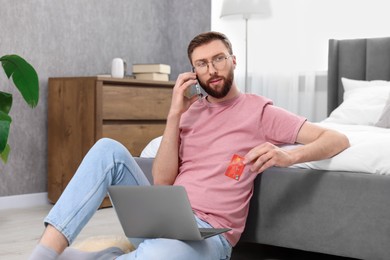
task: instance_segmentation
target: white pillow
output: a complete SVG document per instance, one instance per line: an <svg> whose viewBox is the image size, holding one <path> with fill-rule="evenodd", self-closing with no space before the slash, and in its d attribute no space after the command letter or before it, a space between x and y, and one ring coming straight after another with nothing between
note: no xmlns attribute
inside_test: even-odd
<svg viewBox="0 0 390 260"><path fill-rule="evenodd" d="M344 94L344 102L332 112L328 118L324 120L324 122L359 125L375 125L378 121L384 108L390 92L390 85L373 85L364 83L367 87L362 87L361 85L353 87L348 86Z"/></svg>
<svg viewBox="0 0 390 260"><path fill-rule="evenodd" d="M342 83L345 93L351 90L353 90L357 88L367 87L376 86L390 86L390 81L378 80L366 81L362 80L358 80L350 79L342 77L341 79Z"/></svg>
<svg viewBox="0 0 390 260"><path fill-rule="evenodd" d="M374 125L376 126L386 128L390 128L390 94L387 100L386 104L380 117L378 122Z"/></svg>
<svg viewBox="0 0 390 260"><path fill-rule="evenodd" d="M143 150L141 153L140 157L147 158L155 158L159 147L161 142L162 136L160 136L150 141L147 145Z"/></svg>

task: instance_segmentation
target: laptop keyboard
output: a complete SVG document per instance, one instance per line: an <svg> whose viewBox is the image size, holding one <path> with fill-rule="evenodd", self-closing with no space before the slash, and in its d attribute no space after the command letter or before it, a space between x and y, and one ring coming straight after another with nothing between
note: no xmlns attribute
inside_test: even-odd
<svg viewBox="0 0 390 260"><path fill-rule="evenodd" d="M199 230L202 237L204 237L215 233L216 231L212 229L204 228L200 228Z"/></svg>
<svg viewBox="0 0 390 260"><path fill-rule="evenodd" d="M215 232L211 231L201 231L200 233L202 237L212 234L213 234L216 232L214 231Z"/></svg>

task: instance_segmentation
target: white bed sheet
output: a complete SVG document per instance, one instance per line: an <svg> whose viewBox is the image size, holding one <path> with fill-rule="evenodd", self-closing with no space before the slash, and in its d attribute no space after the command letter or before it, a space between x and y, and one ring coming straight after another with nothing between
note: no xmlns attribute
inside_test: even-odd
<svg viewBox="0 0 390 260"><path fill-rule="evenodd" d="M349 139L351 145L352 146L332 158L324 160L297 164L291 167L306 168L324 170L360 172L383 175L390 175L390 129L363 125L351 125L321 122L317 124L327 128L333 129L345 134Z"/></svg>

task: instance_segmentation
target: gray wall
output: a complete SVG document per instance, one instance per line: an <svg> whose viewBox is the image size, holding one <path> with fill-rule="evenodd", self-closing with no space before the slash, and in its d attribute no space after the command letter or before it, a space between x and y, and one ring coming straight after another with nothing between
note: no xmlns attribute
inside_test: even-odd
<svg viewBox="0 0 390 260"><path fill-rule="evenodd" d="M171 80L175 80L179 73L190 69L186 53L187 44L192 37L201 32L210 30L211 16L211 0L194 1L190 0L82 0L0 0L0 56L13 53L19 54L29 61L37 70L40 80L40 104L34 109L28 108L14 87L9 83L1 69L0 76L0 89L13 93L14 103L11 112L13 119L9 141L12 149L8 164L0 163L0 196L45 192L47 183L47 83L49 77L68 76L89 76L98 74L109 73L112 58L121 57L127 60L130 69L133 63L149 62L170 64L172 68Z"/></svg>

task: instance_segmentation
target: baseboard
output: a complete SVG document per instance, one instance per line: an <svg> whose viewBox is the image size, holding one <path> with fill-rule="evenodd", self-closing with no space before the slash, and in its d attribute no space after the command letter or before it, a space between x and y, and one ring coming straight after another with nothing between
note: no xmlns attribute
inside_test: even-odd
<svg viewBox="0 0 390 260"><path fill-rule="evenodd" d="M41 193L36 193L19 195L0 197L0 210L6 209L17 208L23 208L47 205L49 204L47 192L43 192Z"/></svg>

